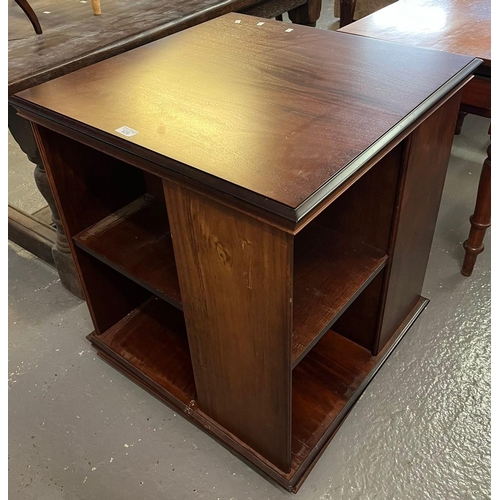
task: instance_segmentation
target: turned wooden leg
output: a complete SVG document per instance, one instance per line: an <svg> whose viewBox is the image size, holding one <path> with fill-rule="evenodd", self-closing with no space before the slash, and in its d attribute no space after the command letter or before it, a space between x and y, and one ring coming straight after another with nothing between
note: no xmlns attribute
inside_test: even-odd
<svg viewBox="0 0 500 500"><path fill-rule="evenodd" d="M56 240L52 248L52 253L55 265L58 271L62 285L72 293L80 298L84 298L80 282L73 259L70 252L68 242L64 232L53 196L49 185L47 176L37 147L30 124L27 120L18 116L14 108L9 105L8 123L10 132L30 161L36 165L34 173L35 182L42 195L51 209L53 222L56 229Z"/></svg>
<svg viewBox="0 0 500 500"><path fill-rule="evenodd" d="M56 229L56 241L52 249L52 253L55 265L58 271L63 286L76 296L84 299L84 296L73 258L72 258L67 238L64 231L48 180L44 165L41 162L36 165L34 172L34 176L37 187L51 209L52 219Z"/></svg>
<svg viewBox="0 0 500 500"><path fill-rule="evenodd" d="M42 34L42 29L38 19L35 13L32 8L29 4L27 0L15 0L16 2L21 8L27 16L31 23L37 35L38 34Z"/></svg>
<svg viewBox="0 0 500 500"><path fill-rule="evenodd" d="M483 241L486 231L490 227L491 219L491 144L487 150L487 157L483 165L479 183L475 209L473 214L470 219L471 227L468 239L464 242L465 256L461 273L465 276L471 276L477 257L484 249Z"/></svg>
<svg viewBox="0 0 500 500"><path fill-rule="evenodd" d="M316 26L316 22L319 18L321 10L321 0L308 0L308 2L298 7L289 11L288 12L289 17L292 22L298 24L314 27Z"/></svg>
<svg viewBox="0 0 500 500"><path fill-rule="evenodd" d="M463 111L459 111L456 123L455 131L455 135L459 135L461 132L464 121L465 118L468 113Z"/></svg>
<svg viewBox="0 0 500 500"><path fill-rule="evenodd" d="M94 14L95 15L101 15L101 9L100 0L92 0L92 6Z"/></svg>
<svg viewBox="0 0 500 500"><path fill-rule="evenodd" d="M353 22L354 18L354 13L356 5L356 0L340 0L340 26L341 28Z"/></svg>

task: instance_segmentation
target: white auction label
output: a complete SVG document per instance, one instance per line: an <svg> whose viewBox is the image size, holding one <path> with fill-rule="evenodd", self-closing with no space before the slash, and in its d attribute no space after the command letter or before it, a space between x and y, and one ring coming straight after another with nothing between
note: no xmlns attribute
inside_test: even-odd
<svg viewBox="0 0 500 500"><path fill-rule="evenodd" d="M139 133L138 132L138 131L126 126L123 126L115 130L117 132L127 137L131 137Z"/></svg>

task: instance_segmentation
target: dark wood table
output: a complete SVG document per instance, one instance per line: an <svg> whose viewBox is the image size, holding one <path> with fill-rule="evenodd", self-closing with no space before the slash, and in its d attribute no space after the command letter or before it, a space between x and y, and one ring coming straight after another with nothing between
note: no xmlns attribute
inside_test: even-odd
<svg viewBox="0 0 500 500"><path fill-rule="evenodd" d="M14 95L10 100L24 117L31 119L84 287L95 331L88 337L103 358L284 487L296 492L360 395L428 302L421 295L452 143L461 90L480 63L479 59L235 14L229 14Z"/></svg>
<svg viewBox="0 0 500 500"><path fill-rule="evenodd" d="M314 26L320 14L321 0L190 0L161 1L143 0L130 1L102 0L102 15L94 16L90 0L31 0L30 4L38 17L43 31L42 35L36 35L28 18L14 0L9 0L8 90L10 95L21 90L26 89L129 50L188 28L226 13L235 11L268 18L273 18L286 12L294 23ZM76 295L83 296L69 249L39 154L28 123L17 117L14 111L9 109L9 127L14 137L28 157L36 165L35 178L38 187L50 206L56 230L32 216L9 206L9 238L57 267L63 284Z"/></svg>
<svg viewBox="0 0 500 500"><path fill-rule="evenodd" d="M490 118L491 114L491 9L490 0L399 0L399 1L339 30L340 32L354 34L372 38L478 57L483 60L483 64L477 69L475 77L465 88L463 92L461 109L458 117L456 133L460 133L461 125L466 114L471 113ZM484 250L484 235L491 222L491 148L488 147L480 178L475 209L471 219L471 229L468 239L464 242L465 256L462 268L462 275L471 276L477 256Z"/></svg>

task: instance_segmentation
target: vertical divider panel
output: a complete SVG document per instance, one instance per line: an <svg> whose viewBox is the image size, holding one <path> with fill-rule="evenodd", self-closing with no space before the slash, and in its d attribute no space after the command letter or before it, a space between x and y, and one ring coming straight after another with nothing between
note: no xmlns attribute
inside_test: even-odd
<svg viewBox="0 0 500 500"><path fill-rule="evenodd" d="M188 187L164 180L164 187L171 228L198 399L200 409L283 471L289 473L291 461L291 346L292 324L293 236L232 208L223 205L192 190Z"/></svg>
<svg viewBox="0 0 500 500"><path fill-rule="evenodd" d="M378 354L419 300L425 276L443 189L454 135L454 129L460 103L461 92L457 92L412 132L406 140L406 148L397 210L395 216L395 225L389 264L387 269L388 277L386 284L384 311L379 336L374 347L374 354Z"/></svg>

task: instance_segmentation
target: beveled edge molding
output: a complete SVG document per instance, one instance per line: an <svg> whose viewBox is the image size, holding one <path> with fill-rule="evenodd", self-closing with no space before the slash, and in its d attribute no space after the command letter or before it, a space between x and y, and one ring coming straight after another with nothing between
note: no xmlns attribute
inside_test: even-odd
<svg viewBox="0 0 500 500"><path fill-rule="evenodd" d="M483 61L479 59L475 58L442 86L422 102L387 132L348 164L314 193L304 201L295 209L296 219L297 223L326 198L346 180L371 159L381 150L400 135L423 115L442 99L449 94L448 98L453 97L451 93L453 89L460 90L472 77L475 69L481 65Z"/></svg>
<svg viewBox="0 0 500 500"><path fill-rule="evenodd" d="M415 108L388 131L338 172L310 196L295 208L286 205L180 162L159 154L115 136L49 110L16 95L9 97L9 102L18 110L20 115L31 121L74 138L71 132L86 144L96 147L95 140L102 144L100 150L135 165L147 161L157 174L161 172L180 175L203 185L210 190L215 190L265 210L277 216L297 224L331 196L340 186L384 149L393 143L394 146L406 137L421 123L417 121L434 107L450 98L472 79L474 70L482 64L482 60L474 58L449 80ZM67 133L62 132L67 129Z"/></svg>

